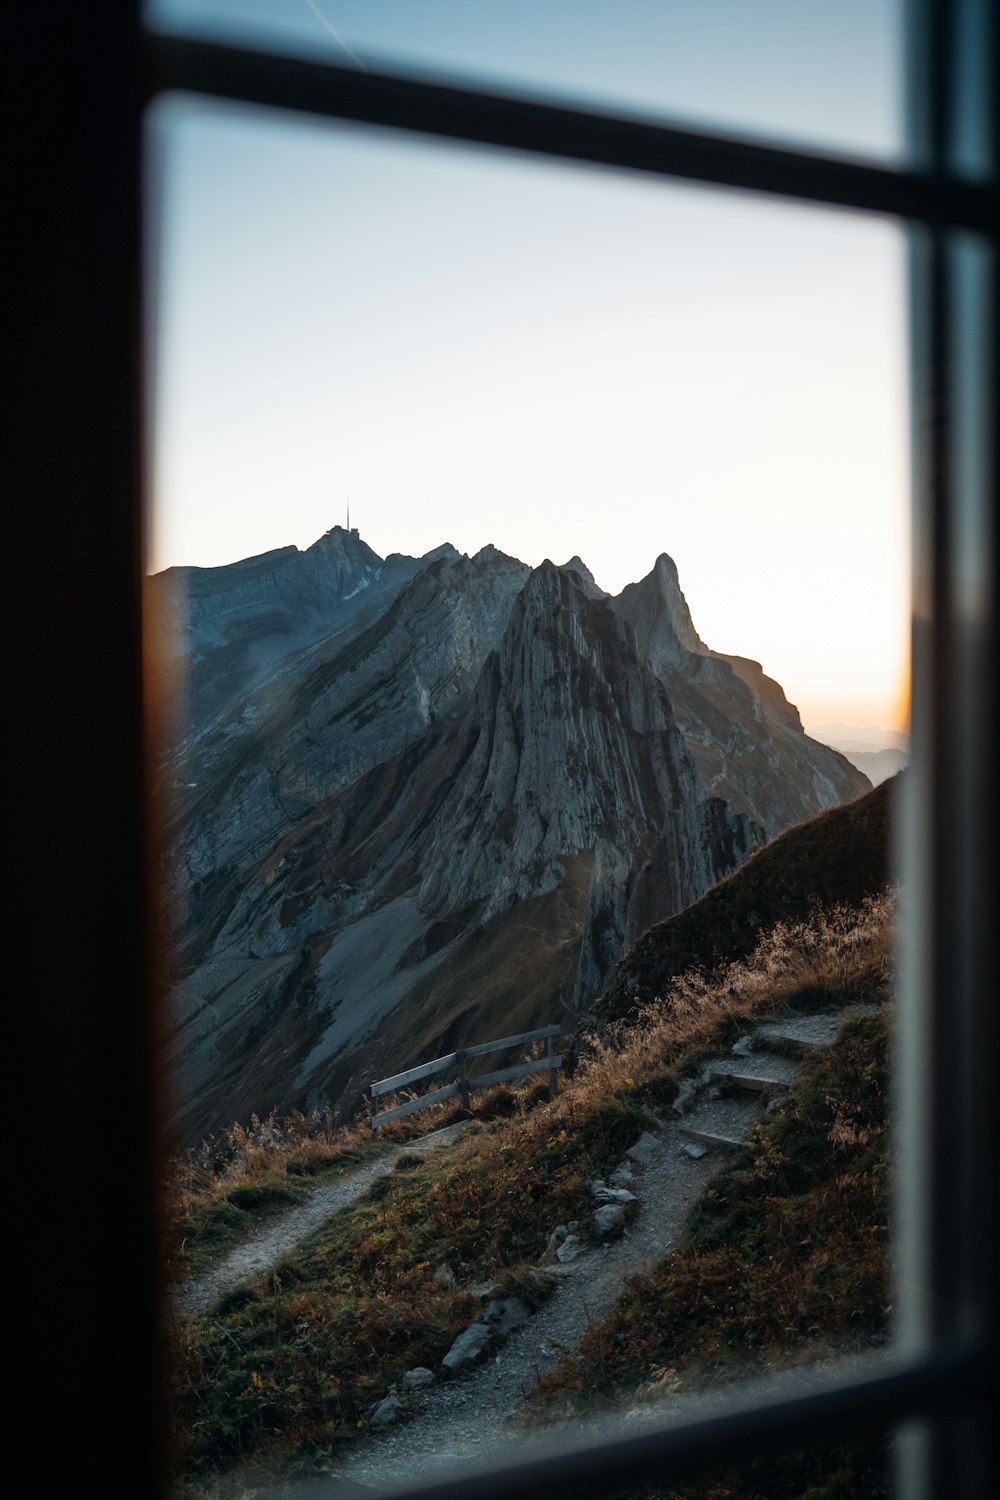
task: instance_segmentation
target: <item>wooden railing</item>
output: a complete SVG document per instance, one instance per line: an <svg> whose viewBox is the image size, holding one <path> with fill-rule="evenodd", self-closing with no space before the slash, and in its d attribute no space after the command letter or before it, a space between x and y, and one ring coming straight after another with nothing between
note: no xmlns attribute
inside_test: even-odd
<svg viewBox="0 0 1000 1500"><path fill-rule="evenodd" d="M549 1073L549 1093L554 1096L562 1057L555 1052L555 1040L561 1027L554 1025L465 1048L371 1084L370 1090L372 1107L371 1126L373 1130L390 1121L455 1097L460 1098L463 1107L468 1109L472 1092L498 1083L545 1072ZM489 1053L526 1045L543 1039L547 1045L545 1055L489 1073L469 1077L468 1060ZM447 1071L453 1067L458 1069L458 1078L448 1085L430 1091L387 1110L377 1111L376 1101L422 1080Z"/></svg>

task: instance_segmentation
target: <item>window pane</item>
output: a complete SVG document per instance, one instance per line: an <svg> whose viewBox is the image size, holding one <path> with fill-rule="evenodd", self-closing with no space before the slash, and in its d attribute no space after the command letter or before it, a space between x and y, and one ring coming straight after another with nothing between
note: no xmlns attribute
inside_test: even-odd
<svg viewBox="0 0 1000 1500"><path fill-rule="evenodd" d="M706 127L777 138L854 155L894 158L902 154L901 0L844 0L837 5L811 0L673 0L655 4L645 0L495 0L472 4L465 0L343 0L158 0L148 8L152 24L228 40L275 47L363 67L396 68L580 101L600 107L670 117Z"/></svg>
<svg viewBox="0 0 1000 1500"><path fill-rule="evenodd" d="M464 1458L565 1413L644 1412L704 1386L880 1347L885 1335L887 1228L886 1046L892 919L886 887L890 792L868 789L898 766L906 732L907 482L900 234L875 221L299 123L174 100L153 112L149 147L158 180L151 602L172 612L177 721L162 760L170 798L174 1131L192 1153L171 1177L171 1251L186 1315L177 1398L185 1463L258 1475L327 1467L363 1481L407 1474L447 1452ZM451 1056L438 1079L451 1097L372 1136L362 1095L372 1081ZM559 1091L549 1099L549 1067L477 1090L482 1073L522 1065L523 1051L470 1059L471 1109L461 1110L461 1049L560 1023Z"/></svg>

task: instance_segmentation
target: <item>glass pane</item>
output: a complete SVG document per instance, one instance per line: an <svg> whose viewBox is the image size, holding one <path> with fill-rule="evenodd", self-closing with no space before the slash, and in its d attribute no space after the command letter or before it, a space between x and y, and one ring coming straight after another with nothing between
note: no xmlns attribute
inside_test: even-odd
<svg viewBox="0 0 1000 1500"><path fill-rule="evenodd" d="M908 544L901 234L877 221L171 101L151 116L156 346L149 602L164 631L174 722L161 762L170 801L171 1069L178 1151L168 1194L179 1334L177 1413L186 1473L227 1473L235 1486L321 1470L368 1483L490 1453L553 1419L616 1410L630 1419L705 1386L881 1347L888 1299L886 1064L892 921L888 863L891 782L905 744Z"/></svg>
<svg viewBox="0 0 1000 1500"><path fill-rule="evenodd" d="M272 0L157 0L148 7L153 26L287 50L360 67L399 69L565 99L863 156L894 158L902 152L902 0L753 0L614 0L482 0Z"/></svg>

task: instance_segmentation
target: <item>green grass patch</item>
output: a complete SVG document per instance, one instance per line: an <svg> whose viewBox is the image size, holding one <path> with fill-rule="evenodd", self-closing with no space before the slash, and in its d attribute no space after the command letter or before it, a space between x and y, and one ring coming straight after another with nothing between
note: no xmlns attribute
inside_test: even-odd
<svg viewBox="0 0 1000 1500"><path fill-rule="evenodd" d="M233 1186L223 1198L198 1204L188 1218L188 1233L183 1246L184 1260L191 1274L197 1275L215 1264L233 1249L249 1240L265 1225L287 1213L304 1195L302 1190L285 1185L242 1184Z"/></svg>
<svg viewBox="0 0 1000 1500"><path fill-rule="evenodd" d="M174 1165L174 1175L165 1192L167 1269L173 1280L201 1275L241 1244L305 1200L316 1188L392 1148L392 1143L346 1131L347 1141L311 1139L302 1127L283 1141L279 1127L269 1121L255 1124L266 1140L266 1146L247 1145L249 1133L236 1126L229 1134L237 1149L228 1150L208 1141L197 1159L194 1155Z"/></svg>

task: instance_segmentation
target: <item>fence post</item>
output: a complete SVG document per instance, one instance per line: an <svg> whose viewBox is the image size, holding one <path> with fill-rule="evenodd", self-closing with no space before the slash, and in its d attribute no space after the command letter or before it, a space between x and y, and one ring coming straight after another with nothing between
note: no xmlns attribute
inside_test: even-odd
<svg viewBox="0 0 1000 1500"><path fill-rule="evenodd" d="M557 1091L557 1069L553 1066L549 1071L548 1077L549 1081L549 1094L550 1098L554 1098ZM555 1056L555 1039L552 1035L546 1038L546 1058L552 1058Z"/></svg>
<svg viewBox="0 0 1000 1500"><path fill-rule="evenodd" d="M458 1053L459 1079L460 1094L462 1107L467 1112L470 1108L470 1090L465 1049L460 1049Z"/></svg>

